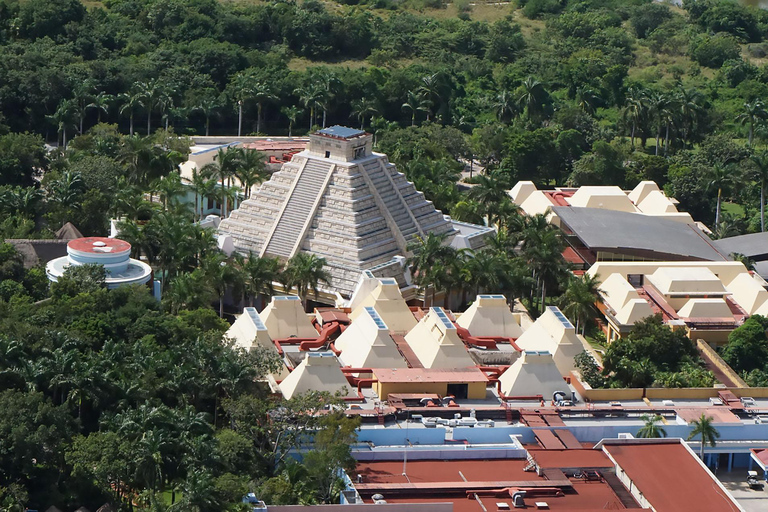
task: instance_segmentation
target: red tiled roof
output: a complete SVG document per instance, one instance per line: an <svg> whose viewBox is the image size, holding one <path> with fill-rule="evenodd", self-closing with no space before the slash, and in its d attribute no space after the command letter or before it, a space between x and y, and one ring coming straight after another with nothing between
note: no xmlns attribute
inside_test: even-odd
<svg viewBox="0 0 768 512"><path fill-rule="evenodd" d="M128 242L114 238L98 237L88 237L71 240L66 244L70 248L81 252L113 254L131 250L131 246Z"/></svg>
<svg viewBox="0 0 768 512"><path fill-rule="evenodd" d="M727 496L700 463L697 458L680 443L665 443L606 444L603 447L633 483L634 487L644 496L657 512L676 512L685 511L708 512L720 512L736 510L734 501Z"/></svg>
<svg viewBox="0 0 768 512"><path fill-rule="evenodd" d="M697 420L704 414L705 416L713 418L713 423L741 423L740 419L726 407L721 406L719 407L694 407L676 408L675 411L680 418L689 423L692 421Z"/></svg>
<svg viewBox="0 0 768 512"><path fill-rule="evenodd" d="M396 368L392 369L378 368L373 369L374 377L380 382L392 383L411 382L420 382L425 383L429 382L448 383L458 382L459 383L482 382L487 382L488 378L482 371L477 368L473 367L447 370L432 368Z"/></svg>

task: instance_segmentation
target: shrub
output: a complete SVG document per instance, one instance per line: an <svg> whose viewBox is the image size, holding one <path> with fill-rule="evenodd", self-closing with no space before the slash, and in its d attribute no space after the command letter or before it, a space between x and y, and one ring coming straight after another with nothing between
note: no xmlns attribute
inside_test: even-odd
<svg viewBox="0 0 768 512"><path fill-rule="evenodd" d="M719 68L727 61L733 59L740 59L740 47L738 42L733 36L723 33L718 33L713 36L706 34L698 34L691 39L689 46L689 53L692 59L702 66L713 68Z"/></svg>

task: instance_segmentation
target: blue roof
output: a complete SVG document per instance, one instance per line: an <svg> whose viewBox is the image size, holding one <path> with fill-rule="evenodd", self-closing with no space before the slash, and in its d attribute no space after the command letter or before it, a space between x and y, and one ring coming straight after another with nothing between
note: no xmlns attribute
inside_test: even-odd
<svg viewBox="0 0 768 512"><path fill-rule="evenodd" d="M337 125L322 129L317 132L320 134L327 135L333 137L345 139L348 139L360 136L365 134L366 132L356 129Z"/></svg>

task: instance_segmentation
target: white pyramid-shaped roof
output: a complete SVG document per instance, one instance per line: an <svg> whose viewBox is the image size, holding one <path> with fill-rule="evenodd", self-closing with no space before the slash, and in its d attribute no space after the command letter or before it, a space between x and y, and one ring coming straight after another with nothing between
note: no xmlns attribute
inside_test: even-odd
<svg viewBox="0 0 768 512"><path fill-rule="evenodd" d="M307 252L325 258L332 278L330 288L348 298L355 289L360 272L389 262L393 257L407 255L409 243L429 233L453 235L455 231L450 220L439 211L390 163L385 155L372 152L372 136L362 131L340 127L330 127L310 135L309 147L297 154L224 220L219 227L220 234L232 236L236 251L289 259L298 252Z"/></svg>
<svg viewBox="0 0 768 512"><path fill-rule="evenodd" d="M568 391L568 387L556 365L552 354L546 351L526 351L499 377L501 392L505 395L519 397L541 395L546 398L550 397L557 391Z"/></svg>
<svg viewBox="0 0 768 512"><path fill-rule="evenodd" d="M654 313L649 303L644 299L639 297L630 299L623 305L621 309L616 311L615 317L620 324L627 325L632 325L638 321L653 315Z"/></svg>
<svg viewBox="0 0 768 512"><path fill-rule="evenodd" d="M629 212L633 213L638 211L636 207L625 193L618 186L582 186L569 198L565 199L571 206L580 207L598 208L609 210Z"/></svg>
<svg viewBox="0 0 768 512"><path fill-rule="evenodd" d="M340 358L345 365L357 368L403 368L408 366L400 354L395 343L390 336L388 327L373 307L368 306L363 309L363 313L357 316L346 329L337 339L334 344L337 349L342 351Z"/></svg>
<svg viewBox="0 0 768 512"><path fill-rule="evenodd" d="M444 310L438 307L432 307L429 311L405 337L406 341L421 363L426 368L460 368L476 365L468 353L463 341L459 338L456 328L447 316Z"/></svg>
<svg viewBox="0 0 768 512"><path fill-rule="evenodd" d="M561 375L567 376L575 368L573 360L575 356L585 350L573 326L556 306L548 306L545 311L516 341L517 346L522 350L539 352L544 351L550 352L553 356Z"/></svg>
<svg viewBox="0 0 768 512"><path fill-rule="evenodd" d="M267 329L255 308L249 307L245 307L242 313L227 331L226 336L232 339L236 346L248 351L254 350L259 347L277 353L277 349L273 343ZM287 368L283 365L281 370L272 376L278 380L284 379L288 374Z"/></svg>
<svg viewBox="0 0 768 512"><path fill-rule="evenodd" d="M455 322L462 327L466 328L472 336L485 337L496 336L518 338L523 332L508 305L504 295L478 295L472 305Z"/></svg>
<svg viewBox="0 0 768 512"><path fill-rule="evenodd" d="M363 299L359 301L358 305L352 312L350 316L352 321L365 312L366 307L373 307L392 333L402 335L408 332L416 325L417 321L405 301L395 280L390 278L388 279L380 279L377 287Z"/></svg>
<svg viewBox="0 0 768 512"><path fill-rule="evenodd" d="M659 292L665 295L712 294L722 294L726 292L722 282L709 268L702 266L680 267L660 267L652 274L645 277Z"/></svg>
<svg viewBox="0 0 768 512"><path fill-rule="evenodd" d="M678 312L678 316L685 318L728 318L733 319L733 314L724 299L720 298L690 298Z"/></svg>
<svg viewBox="0 0 768 512"><path fill-rule="evenodd" d="M647 195L653 191L659 191L658 185L653 181L641 181L628 195L629 199L636 205L642 202L647 196Z"/></svg>
<svg viewBox="0 0 768 512"><path fill-rule="evenodd" d="M749 315L754 314L759 310L766 309L762 307L768 303L768 293L747 271L739 274L726 285L727 290L732 293L733 298Z"/></svg>
<svg viewBox="0 0 768 512"><path fill-rule="evenodd" d="M272 339L281 339L290 337L309 338L318 336L318 332L313 326L309 318L304 311L303 307L299 298L295 296L275 296L263 311L259 315L267 329L269 334Z"/></svg>
<svg viewBox="0 0 768 512"><path fill-rule="evenodd" d="M523 203L533 192L537 191L536 185L531 181L518 181L511 190L508 191L508 195L511 197L512 201L519 205Z"/></svg>
<svg viewBox="0 0 768 512"><path fill-rule="evenodd" d="M677 208L667 196L662 191L657 190L649 192L646 196L637 206L644 214L659 215L677 213Z"/></svg>
<svg viewBox="0 0 768 512"><path fill-rule="evenodd" d="M621 310L628 301L640 298L636 289L619 273L614 273L609 276L600 284L599 288L605 300L613 309L617 311Z"/></svg>
<svg viewBox="0 0 768 512"><path fill-rule="evenodd" d="M352 392L351 386L341 371L339 363L332 352L308 352L305 358L278 386L285 399L290 399L296 395L312 391L328 392L332 394L339 392L346 396L351 396Z"/></svg>

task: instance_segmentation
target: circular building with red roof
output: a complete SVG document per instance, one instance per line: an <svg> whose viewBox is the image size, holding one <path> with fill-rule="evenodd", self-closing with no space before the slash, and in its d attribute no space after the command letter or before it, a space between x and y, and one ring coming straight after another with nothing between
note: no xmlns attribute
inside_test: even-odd
<svg viewBox="0 0 768 512"><path fill-rule="evenodd" d="M152 278L152 270L150 266L140 261L130 258L131 245L125 241L113 238L99 237L85 237L69 241L67 245L67 256L55 259L49 262L46 267L47 276L51 281L56 282L70 266L77 266L87 264L95 264L102 265L106 272L106 283L108 288L115 288L122 285L147 284Z"/></svg>

